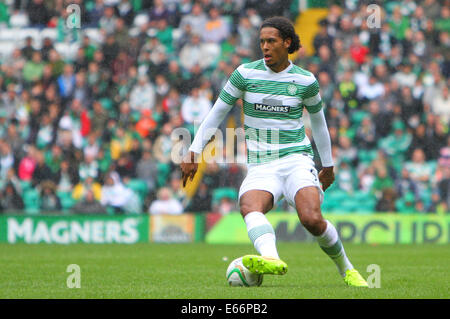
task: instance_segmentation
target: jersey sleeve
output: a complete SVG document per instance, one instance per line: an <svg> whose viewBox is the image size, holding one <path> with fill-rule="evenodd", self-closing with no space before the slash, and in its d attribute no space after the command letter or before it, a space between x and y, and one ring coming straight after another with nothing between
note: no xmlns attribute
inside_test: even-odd
<svg viewBox="0 0 450 319"><path fill-rule="evenodd" d="M237 68L231 75L229 79L224 87L219 94L219 98L224 102L230 105L234 105L237 100L242 97L246 86L244 77L241 74Z"/></svg>
<svg viewBox="0 0 450 319"><path fill-rule="evenodd" d="M319 91L319 85L318 81L314 78L314 80L307 88L304 94L303 101L304 106L305 106L309 113L315 113L319 112L322 108L322 100Z"/></svg>

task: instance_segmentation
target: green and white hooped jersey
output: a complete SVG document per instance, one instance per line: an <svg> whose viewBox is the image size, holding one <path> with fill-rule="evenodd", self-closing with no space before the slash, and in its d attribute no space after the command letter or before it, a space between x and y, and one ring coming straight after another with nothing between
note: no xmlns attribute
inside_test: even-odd
<svg viewBox="0 0 450 319"><path fill-rule="evenodd" d="M301 153L313 156L312 146L305 132L302 116L304 107L311 113L315 113L321 110L322 106L318 83L313 74L295 65L290 61L290 65L283 71L276 73L266 66L263 59L241 65L233 72L219 96L222 101L232 106L239 98L243 98L244 118L244 125L247 148L247 159L249 164L256 163L263 163L295 153Z"/></svg>

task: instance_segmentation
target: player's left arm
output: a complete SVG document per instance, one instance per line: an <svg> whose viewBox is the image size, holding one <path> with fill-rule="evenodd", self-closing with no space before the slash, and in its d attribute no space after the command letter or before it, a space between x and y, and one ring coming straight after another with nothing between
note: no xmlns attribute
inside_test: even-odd
<svg viewBox="0 0 450 319"><path fill-rule="evenodd" d="M304 104L310 115L311 127L312 135L316 145L321 161L323 169L319 173L319 180L322 184L322 187L324 191L333 183L335 178L333 169L334 165L331 148L331 141L325 117L322 106L322 101L319 92L319 86L316 79L308 88L306 94L308 94L304 100Z"/></svg>

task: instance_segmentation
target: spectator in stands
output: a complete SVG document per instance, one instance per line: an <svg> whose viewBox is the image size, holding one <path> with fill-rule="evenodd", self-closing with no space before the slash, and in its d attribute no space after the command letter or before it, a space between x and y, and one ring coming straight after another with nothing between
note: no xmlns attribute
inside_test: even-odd
<svg viewBox="0 0 450 319"><path fill-rule="evenodd" d="M410 134L406 131L404 123L400 121L396 121L393 125L393 133L384 138L379 141L379 147L386 151L389 156L392 156L393 162L399 165L403 162L405 158L405 154L409 147L411 143L412 138Z"/></svg>
<svg viewBox="0 0 450 319"><path fill-rule="evenodd" d="M203 41L207 42L220 43L228 37L230 33L228 24L225 19L221 16L218 8L212 7L209 12L209 17L205 25L205 29L202 34L203 38Z"/></svg>
<svg viewBox="0 0 450 319"><path fill-rule="evenodd" d="M130 105L132 109L141 112L144 110L150 110L154 108L155 104L155 90L153 84L149 82L148 77L142 74L139 78L138 82L133 88L130 94Z"/></svg>
<svg viewBox="0 0 450 319"><path fill-rule="evenodd" d="M420 195L418 186L416 181L415 181L411 178L409 170L405 167L402 170L400 175L396 178L395 182L395 186L396 194L401 197L405 195L407 194L405 193L410 193L414 194L417 199Z"/></svg>
<svg viewBox="0 0 450 319"><path fill-rule="evenodd" d="M111 34L107 34L105 42L102 47L101 51L98 51L103 53L103 62L104 66L110 68L110 67L116 58L120 50L120 48L119 44L116 40L116 39L115 35L110 33Z"/></svg>
<svg viewBox="0 0 450 319"><path fill-rule="evenodd" d="M51 66L52 70L52 74L54 77L58 77L64 72L65 66L66 65L62 59L61 56L56 49L52 49L49 53L49 65Z"/></svg>
<svg viewBox="0 0 450 319"><path fill-rule="evenodd" d="M352 38L352 43L350 47L350 53L353 60L356 64L360 65L366 62L367 55L369 54L369 49L361 43L360 38L356 35L355 34Z"/></svg>
<svg viewBox="0 0 450 319"><path fill-rule="evenodd" d="M201 5L197 2L195 2L192 7L192 10L190 14L184 16L181 20L180 25L179 27L183 30L188 23L191 26L192 32L196 34L202 34L202 33L205 29L205 25L207 21L207 17L205 13L204 13Z"/></svg>
<svg viewBox="0 0 450 319"><path fill-rule="evenodd" d="M161 20L165 20L166 21L169 19L170 13L163 1L164 0L155 0L152 7L151 8L148 15L149 19L148 28L156 28L158 24Z"/></svg>
<svg viewBox="0 0 450 319"><path fill-rule="evenodd" d="M95 199L94 192L91 190L87 190L85 196L72 207L72 212L76 214L91 214L96 215L101 214L105 214L107 213L106 209L99 201Z"/></svg>
<svg viewBox="0 0 450 319"><path fill-rule="evenodd" d="M351 166L350 165L350 161L344 157L345 158L342 158L337 170L336 171L336 185L341 189L351 194L355 191L357 186L356 182L357 180L355 172Z"/></svg>
<svg viewBox="0 0 450 319"><path fill-rule="evenodd" d="M45 37L43 41L42 48L41 47L42 60L46 62L50 61L49 60L49 52L54 48L52 39L48 37Z"/></svg>
<svg viewBox="0 0 450 319"><path fill-rule="evenodd" d="M152 202L149 208L149 213L152 215L168 214L173 215L179 215L183 213L183 207L180 202L173 197L171 190L167 187L162 187L158 192L156 200Z"/></svg>
<svg viewBox="0 0 450 319"><path fill-rule="evenodd" d="M199 88L193 88L190 95L184 101L181 107L182 116L185 122L192 125L201 123L208 113L212 106L211 101L206 98L199 95Z"/></svg>
<svg viewBox="0 0 450 319"><path fill-rule="evenodd" d="M51 170L45 162L45 158L43 152L38 150L35 152L36 166L32 175L32 184L34 188L45 181L53 181L55 177Z"/></svg>
<svg viewBox="0 0 450 319"><path fill-rule="evenodd" d="M109 117L101 103L102 102L96 101L94 101L92 105L93 108L92 113L91 128L93 133L100 134L106 126Z"/></svg>
<svg viewBox="0 0 450 319"><path fill-rule="evenodd" d="M97 28L99 27L99 23L104 14L106 7L106 6L103 0L96 0L93 7L88 11L88 17L89 23L88 27Z"/></svg>
<svg viewBox="0 0 450 319"><path fill-rule="evenodd" d="M221 215L225 215L237 210L236 202L235 200L228 197L225 197L221 198L217 206L214 210L216 212L220 213Z"/></svg>
<svg viewBox="0 0 450 319"><path fill-rule="evenodd" d="M9 183L1 190L0 191L0 212L4 213L5 212L12 212L24 209L24 204L22 199L19 193L16 189L14 185L15 184Z"/></svg>
<svg viewBox="0 0 450 319"><path fill-rule="evenodd" d="M416 206L416 200L414 194L410 193L406 193L403 197L397 199L396 202L396 210L400 213L413 213L417 211Z"/></svg>
<svg viewBox="0 0 450 319"><path fill-rule="evenodd" d="M136 170L136 174L138 178L144 180L147 184L149 192L153 192L156 188L156 184L158 173L158 166L150 150L144 150L142 157L137 164Z"/></svg>
<svg viewBox="0 0 450 319"><path fill-rule="evenodd" d="M437 203L437 208L447 213L450 209L450 146L442 148L440 152L440 156L438 162L438 168L436 171L436 192L438 196Z"/></svg>
<svg viewBox="0 0 450 319"><path fill-rule="evenodd" d="M324 45L329 48L331 48L333 43L333 39L328 33L328 23L326 19L324 19L319 22L319 30L317 34L315 36L313 41L313 45L316 53L317 51L318 53L320 46Z"/></svg>
<svg viewBox="0 0 450 319"><path fill-rule="evenodd" d="M0 140L0 180L3 181L7 179L8 173L14 165L14 153L12 152L11 145L10 145L8 140Z"/></svg>
<svg viewBox="0 0 450 319"><path fill-rule="evenodd" d="M387 188L382 191L382 193L381 198L377 201L375 209L378 212L394 212L396 209L396 202L397 194L393 188Z"/></svg>
<svg viewBox="0 0 450 319"><path fill-rule="evenodd" d="M150 1L102 0L90 1L72 0L81 7L82 30L65 28L67 16L63 1L45 0L31 0L0 3L0 25L15 31L30 20L32 25L39 27L33 20L43 14L27 15L28 5L45 6L49 12L47 26L54 30L37 31L25 39L25 47L13 40L1 47L0 64L0 138L11 147L3 157L0 168L20 177L22 184L30 180L35 170L36 161L33 149L40 147L59 191L70 192L79 196L80 190L93 188L96 197L101 198L101 185L91 186L103 181L110 171L116 169L124 176L134 176L140 163L140 175L153 180L154 185L146 204L160 188L176 182L170 156L173 143L170 138L172 130L183 125L192 129L190 118L202 118L198 101L204 98L210 106L235 68L241 64L259 58L258 30L264 16L282 10L284 1L189 1ZM441 1L425 0L387 4L384 8L387 20L376 33L367 28L365 7L350 1L343 3L334 1L314 41L315 55L311 57L302 50L293 63L306 66L318 79L329 125L335 159L339 162L346 157L352 158L350 168L358 173L360 183L349 188L342 182L343 188L357 192L378 188L379 208L392 210L391 188L380 191L387 182L378 172L385 170L402 197L397 199L399 209L442 212L448 209L448 170L437 162L441 148L449 146L448 127L450 122L448 95L448 18L450 10ZM234 164L209 165L203 180L208 189L201 197L206 198L222 184L235 185L243 176ZM425 154L425 161L419 172L429 166L433 168L426 191L416 193L411 189L405 163L412 158L416 148L421 148ZM84 165L84 153L88 153L98 164L97 182L89 177L75 187L68 176ZM241 106L239 102L228 115L229 121L239 127ZM140 75L148 76L147 87L138 91ZM381 149L389 155L372 159ZM192 99L193 88L198 88L198 99ZM11 180L3 176L0 185L5 185ZM224 20L229 26L228 31L220 27ZM409 192L416 198L411 202L406 196ZM134 17L145 18L143 23L137 18L135 31ZM64 208L71 202L61 198ZM136 211L137 207L122 209L128 212ZM58 44L52 43L55 30ZM214 174L227 177L220 181ZM10 152L15 164L10 166ZM229 203L225 201L223 207L226 212ZM418 166L411 160L408 167ZM5 6L11 17L5 17ZM40 54L40 62L33 61ZM142 113L140 100L145 106Z"/></svg>
<svg viewBox="0 0 450 319"><path fill-rule="evenodd" d="M11 147L13 155L18 159L23 157L24 153L23 147L24 145L24 140L21 135L19 129L19 124L17 120L14 120L9 123L7 130L3 135L4 140L9 142L8 143Z"/></svg>
<svg viewBox="0 0 450 319"><path fill-rule="evenodd" d="M130 41L129 30L125 23L125 21L121 18L117 18L115 24L115 29L114 34L116 38L116 41L118 45L121 50L126 50L128 45Z"/></svg>
<svg viewBox="0 0 450 319"><path fill-rule="evenodd" d="M40 194L41 201L40 210L46 213L49 212L54 212L59 211L62 209L61 202L59 198L56 193L56 186L52 181L48 180L41 182L40 189L41 189Z"/></svg>
<svg viewBox="0 0 450 319"><path fill-rule="evenodd" d="M98 161L97 163L96 157L91 154L86 154L85 152L84 156L84 160L80 163L79 167L79 171L78 173L81 179L86 179L87 177L91 177L94 179L98 178L99 172Z"/></svg>
<svg viewBox="0 0 450 319"><path fill-rule="evenodd" d="M202 69L206 69L210 67L219 55L220 51L220 47L214 43L202 43L201 40L200 33L193 33L190 41L181 49L179 58L181 66L186 70L191 71L194 66L197 65Z"/></svg>
<svg viewBox="0 0 450 319"><path fill-rule="evenodd" d="M212 209L212 198L211 194L208 190L208 186L205 183L201 182L197 191L194 196L190 199L190 203L188 207L185 210L189 212L200 213L210 212Z"/></svg>
<svg viewBox="0 0 450 319"><path fill-rule="evenodd" d="M161 129L161 133L155 141L153 148L153 156L157 159L159 163L167 165L171 163L171 154L173 143L171 138L171 134L173 129L172 125L169 123L165 123Z"/></svg>
<svg viewBox="0 0 450 319"><path fill-rule="evenodd" d="M45 6L44 0L30 0L32 1L28 2L27 9L28 17L30 22L30 26L32 27L39 28L44 28L47 24L51 18L49 9Z"/></svg>
<svg viewBox="0 0 450 319"><path fill-rule="evenodd" d="M413 152L411 159L411 161L409 161L405 164L405 168L409 173L412 180L417 184L419 192L421 193L429 189L431 185L431 178L433 175L434 171L432 163L426 161L425 154L421 148L416 148Z"/></svg>
<svg viewBox="0 0 450 319"><path fill-rule="evenodd" d="M432 105L432 112L436 115L440 117L442 122L447 124L447 126L450 122L450 98L448 86L444 85L440 91L435 97L433 100Z"/></svg>
<svg viewBox="0 0 450 319"><path fill-rule="evenodd" d="M11 83L7 85L7 91L1 95L0 106L0 112L4 112L4 114L7 118L11 118L15 115L16 111L17 110L18 110L22 101L21 100L16 91L18 87L13 83Z"/></svg>
<svg viewBox="0 0 450 319"><path fill-rule="evenodd" d="M355 141L358 148L363 149L373 149L376 144L376 129L374 124L369 116L365 116L361 121L361 125L357 128L355 137Z"/></svg>
<svg viewBox="0 0 450 319"><path fill-rule="evenodd" d="M132 204L130 201L134 200L133 192L130 188L126 187L121 181L119 175L115 172L110 172L106 177L105 182L102 188L100 201L103 206L109 207L117 213L124 213L127 211L128 205Z"/></svg>
<svg viewBox="0 0 450 319"><path fill-rule="evenodd" d="M45 65L42 61L41 54L39 51L35 51L32 55L32 60L25 63L23 70L23 77L27 84L30 85L34 82L38 81L42 78L43 74L44 66Z"/></svg>
<svg viewBox="0 0 450 319"><path fill-rule="evenodd" d="M131 26L133 22L135 15L132 5L128 0L120 0L120 2L117 6L117 10L118 14L123 20L127 26Z"/></svg>
<svg viewBox="0 0 450 319"><path fill-rule="evenodd" d="M99 21L99 27L104 30L109 35L113 33L114 33L116 25L117 18L115 15L114 7L112 6L106 6L104 9L103 13Z"/></svg>
<svg viewBox="0 0 450 319"><path fill-rule="evenodd" d="M370 76L369 81L368 83L360 88L361 95L363 99L369 100L373 100L378 98L382 96L384 93L384 88L383 84L378 81L377 80L375 76Z"/></svg>
<svg viewBox="0 0 450 319"><path fill-rule="evenodd" d="M78 183L80 178L77 169L66 160L62 160L60 164L60 169L56 173L55 179L57 187L57 192L64 192L71 193L74 188Z"/></svg>
<svg viewBox="0 0 450 319"><path fill-rule="evenodd" d="M257 41L255 41L257 34L257 30L251 23L247 16L240 17L238 28L237 30L238 34L238 44L236 50L241 56L248 57L253 59L254 55L254 50L257 45Z"/></svg>
<svg viewBox="0 0 450 319"><path fill-rule="evenodd" d="M63 74L60 75L57 80L58 85L59 89L59 94L62 98L67 100L68 99L72 97L75 87L76 82L76 78L74 74L74 69L72 65L70 64L66 64L63 69Z"/></svg>

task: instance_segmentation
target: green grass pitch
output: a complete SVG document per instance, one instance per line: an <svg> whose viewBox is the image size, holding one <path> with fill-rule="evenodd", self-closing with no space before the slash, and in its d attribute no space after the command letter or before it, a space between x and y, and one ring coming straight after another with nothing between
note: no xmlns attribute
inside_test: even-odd
<svg viewBox="0 0 450 319"><path fill-rule="evenodd" d="M225 279L226 268L231 260L254 251L252 245L211 245L198 243L192 244L93 245L89 244L59 245L0 244L0 298L166 298L187 299L284 298L449 298L449 271L450 258L448 245L406 245L380 246L345 244L345 248L353 264L365 278L369 275L366 271L368 264L378 264L381 269L381 288L356 288L346 287L333 262L313 243L278 243L278 249L281 256L290 266L285 276L265 276L261 287L229 287ZM66 282L69 274L66 269L69 264L78 264L81 269L81 288L68 288Z"/></svg>

